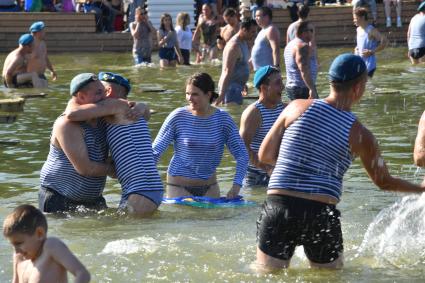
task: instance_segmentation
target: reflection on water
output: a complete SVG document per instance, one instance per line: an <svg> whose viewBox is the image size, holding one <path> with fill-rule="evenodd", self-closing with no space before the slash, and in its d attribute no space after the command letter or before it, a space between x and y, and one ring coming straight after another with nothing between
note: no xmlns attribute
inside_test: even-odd
<svg viewBox="0 0 425 283"><path fill-rule="evenodd" d="M255 274L249 267L255 258L255 223L264 195L264 189L246 189L244 193L247 199L255 201L259 205L252 207L201 210L197 208L169 205L163 205L151 219L139 219L117 215L116 211L120 198L120 185L109 179L104 193L111 210L85 215L48 216L50 234L62 238L91 271L94 282L300 282L369 282L376 281L423 282L424 245L420 242L424 237L422 209L425 205L423 198L407 197L381 192L370 182L358 160L350 168L344 181L344 192L341 205L346 264L342 271L310 270L302 249L297 249L293 262L293 269L266 275ZM60 78L46 90L47 98L28 99L15 124L0 124L1 140L19 140L17 144L0 144L0 222L16 205L28 202L36 206L39 172L48 152L49 137L53 121L63 110L69 97L69 80L79 72L115 71L129 77L133 86L131 99L146 102L156 111L149 124L154 138L166 116L174 109L185 104L184 89L186 78L196 71L208 71L218 83L220 67L207 65L182 67L172 70L160 70L155 67L132 67L131 54L117 53L84 54L51 55ZM405 57L406 50L399 48L388 48L378 58L378 69L373 79L368 84L365 96L353 110L357 116L378 138L383 154L392 173L418 183L424 174L415 175L416 169L412 164L413 145L418 121L425 107L422 82L425 72L423 67L412 67ZM319 49L319 56L321 67L317 84L320 95L324 97L328 91L327 70L334 56L349 49ZM0 237L0 282L8 281L12 278L11 246ZM222 193L227 192L231 185L235 166L233 158L226 152L218 172ZM243 109L234 105L224 107L238 123ZM171 152L171 148L160 161L159 168L164 178ZM23 90L7 90L0 86L4 96L10 96ZM254 101L246 100L245 107ZM35 90L24 90L29 94Z"/></svg>

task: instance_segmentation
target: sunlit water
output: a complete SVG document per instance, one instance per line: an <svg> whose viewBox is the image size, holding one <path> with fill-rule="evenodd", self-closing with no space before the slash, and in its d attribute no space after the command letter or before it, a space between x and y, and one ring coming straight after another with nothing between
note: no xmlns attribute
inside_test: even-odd
<svg viewBox="0 0 425 283"><path fill-rule="evenodd" d="M165 205L150 219L138 219L117 215L116 210L120 197L120 186L113 179L107 182L105 194L110 209L104 212L61 217L49 215L49 234L61 237L90 270L94 282L349 282L423 282L425 257L423 240L425 231L424 222L425 201L423 197L380 192L371 182L357 160L345 176L343 198L340 204L345 251L345 268L341 271L311 270L301 249L297 250L290 270L266 275L257 274L249 268L255 257L256 218L265 195L265 189L247 189L243 193L247 199L257 202L258 206L233 209L204 209ZM102 53L98 54L64 54L51 56L59 76L58 81L50 84L47 98L26 100L24 111L14 124L0 124L1 140L19 139L18 145L0 145L0 222L16 206L23 203L36 204L39 172L48 152L51 126L66 105L70 79L79 72L115 71L130 77L133 84L131 99L146 102L159 113L153 115L149 123L154 138L169 111L185 104L184 87L186 78L197 70L207 71L218 81L220 68L216 66L203 66L181 67L171 70L161 70L156 67L133 68L131 54ZM378 138L383 154L392 173L415 182L420 182L423 176L422 170L416 175L416 168L412 163L412 152L418 121L425 107L423 78L425 74L424 67L412 67L405 56L407 50L400 48L389 48L379 55L376 77L368 83L367 92L360 103L353 110L358 117ZM318 88L322 98L327 92L326 73L332 58L346 49L319 50L320 66ZM0 236L0 282L10 281L12 275L12 249L4 239ZM230 188L234 172L234 162L227 152L217 173L223 194ZM243 109L254 100L246 100L243 107L225 107L238 124ZM170 149L158 165L164 178L171 151ZM164 93L140 92L144 88L166 89ZM1 87L6 97L18 91L9 91ZM399 90L395 93L382 94L383 90ZM373 93L377 88L382 93Z"/></svg>

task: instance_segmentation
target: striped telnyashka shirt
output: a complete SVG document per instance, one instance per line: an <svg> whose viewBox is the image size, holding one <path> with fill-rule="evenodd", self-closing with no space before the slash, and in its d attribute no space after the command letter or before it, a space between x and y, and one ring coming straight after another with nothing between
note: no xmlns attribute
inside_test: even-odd
<svg viewBox="0 0 425 283"><path fill-rule="evenodd" d="M83 202L87 201L96 200L103 192L106 180L106 176L98 177L88 177L80 175L75 169L63 151L50 143L50 150L47 159L42 168L40 174L40 180L41 186L49 188L70 199ZM98 123L97 127L93 127L82 121L80 124L84 132L84 140L87 147L88 154L91 161L101 162L105 162L108 154L108 150L106 142L106 136L105 127Z"/></svg>
<svg viewBox="0 0 425 283"><path fill-rule="evenodd" d="M159 175L153 155L151 137L146 121L142 117L138 122L127 125L117 125L107 124L107 142L109 146L114 163L117 176L122 188L122 195L123 199L127 199L130 194L142 191L163 190L163 185Z"/></svg>
<svg viewBox="0 0 425 283"><path fill-rule="evenodd" d="M153 144L154 155L157 163L162 154L172 142L174 146L174 154L170 162L168 170L168 174L172 176L181 176L189 178L207 180L214 174L222 158L224 150L224 145L226 145L236 161L236 171L233 183L235 184L242 185L242 181L245 175L249 159L247 151L234 122L228 113L218 108L210 117L201 117L193 115L186 107L182 107L175 110L167 117L158 134Z"/></svg>
<svg viewBox="0 0 425 283"><path fill-rule="evenodd" d="M283 111L284 107L283 103L279 103L275 108L270 109L265 107L261 102L257 101L254 106L259 110L261 117L262 122L260 126L257 130L254 136L250 145L251 150L252 150L256 153L258 153L260 147L262 142L269 131L281 113ZM264 173L266 173L262 170L257 168L251 164L249 166L252 170Z"/></svg>
<svg viewBox="0 0 425 283"><path fill-rule="evenodd" d="M330 105L323 100L315 100L311 106L292 124L287 128L283 136L276 165L271 176L269 184L269 189L283 189L312 194L331 196L339 200L342 190L342 182L344 174L351 164L353 157L350 151L349 138L351 128L356 119L355 115L350 112L342 111L335 108Z"/></svg>

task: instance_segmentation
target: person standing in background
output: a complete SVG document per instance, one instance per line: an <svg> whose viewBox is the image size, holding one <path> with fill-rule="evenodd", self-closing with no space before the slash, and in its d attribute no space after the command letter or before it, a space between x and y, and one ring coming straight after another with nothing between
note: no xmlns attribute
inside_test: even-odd
<svg viewBox="0 0 425 283"><path fill-rule="evenodd" d="M185 65L190 65L190 54L192 47L192 37L193 35L191 30L189 26L190 22L190 17L188 13L182 12L177 15L176 26L176 32L181 54L183 58L183 60L182 64Z"/></svg>

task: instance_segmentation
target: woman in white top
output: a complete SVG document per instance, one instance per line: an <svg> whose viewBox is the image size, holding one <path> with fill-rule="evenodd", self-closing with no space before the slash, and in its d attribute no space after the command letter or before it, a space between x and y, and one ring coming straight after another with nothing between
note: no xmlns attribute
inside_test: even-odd
<svg viewBox="0 0 425 283"><path fill-rule="evenodd" d="M188 13L182 12L177 15L176 26L176 30L178 42L180 47L180 51L182 55L183 59L183 64L186 65L190 65L190 52L192 48L192 32L189 26L190 22L190 17Z"/></svg>

